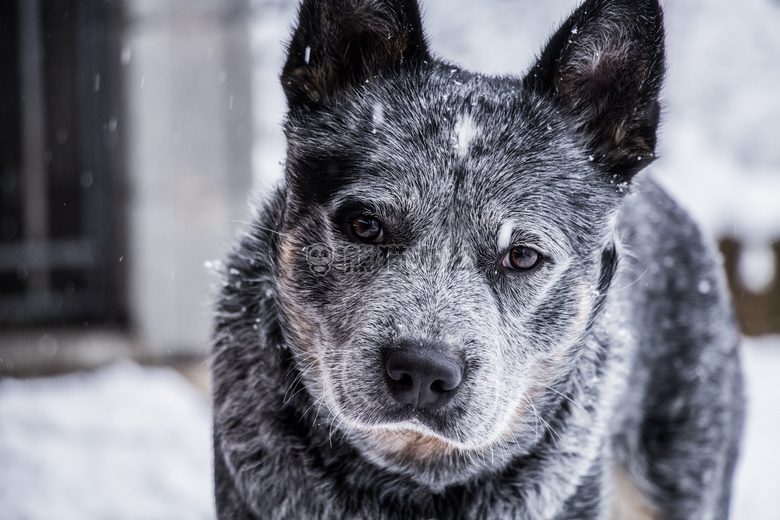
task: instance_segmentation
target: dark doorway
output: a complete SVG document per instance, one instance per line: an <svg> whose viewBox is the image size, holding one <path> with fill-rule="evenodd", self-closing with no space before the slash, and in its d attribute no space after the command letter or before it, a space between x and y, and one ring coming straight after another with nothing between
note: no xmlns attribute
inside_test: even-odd
<svg viewBox="0 0 780 520"><path fill-rule="evenodd" d="M121 91L121 43L122 13L118 2L95 0L19 0L0 3L0 118L0 325L121 321L125 311L122 266L124 244L123 165Z"/></svg>

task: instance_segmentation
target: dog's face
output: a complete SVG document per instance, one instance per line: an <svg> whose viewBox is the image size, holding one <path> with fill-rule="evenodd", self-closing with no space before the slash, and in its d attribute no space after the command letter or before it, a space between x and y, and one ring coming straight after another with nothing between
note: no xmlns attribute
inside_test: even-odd
<svg viewBox="0 0 780 520"><path fill-rule="evenodd" d="M288 122L287 199L279 271L284 321L305 387L320 408L378 461L424 468L455 454L488 452L497 446L530 447L545 430L545 401L575 368L581 347L608 288L615 265L613 221L627 183L653 156L662 55L654 23L628 37L619 25L638 13L600 1L579 9L559 31L527 78L492 78L466 72L429 57L415 4L408 2L345 0L326 7L305 1L282 78L290 107Z"/></svg>

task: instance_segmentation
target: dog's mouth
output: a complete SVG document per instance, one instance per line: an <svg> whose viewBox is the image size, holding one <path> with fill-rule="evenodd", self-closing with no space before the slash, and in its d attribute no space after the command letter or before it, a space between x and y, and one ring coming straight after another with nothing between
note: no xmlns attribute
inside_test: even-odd
<svg viewBox="0 0 780 520"><path fill-rule="evenodd" d="M456 442L458 427L467 413L465 406L467 399L465 363L458 357L442 349L432 348L420 348L419 344L412 347L407 344L383 349L378 372L375 376L375 392L372 397L374 413L369 426L370 430L381 429L392 432L436 437L443 442Z"/></svg>
<svg viewBox="0 0 780 520"><path fill-rule="evenodd" d="M432 410L423 408L416 408L409 404L403 405L392 402L386 402L381 404L377 403L370 413L356 415L350 412L343 413L350 407L337 406L339 416L352 429L372 434L377 433L415 437L424 436L438 439L442 442L461 445L467 442L468 436L463 432L462 424L466 415L466 410L460 406L455 406Z"/></svg>
<svg viewBox="0 0 780 520"><path fill-rule="evenodd" d="M437 407L419 407L390 398L387 390L375 400L363 401L363 406L358 406L352 401L338 399L334 411L347 428L362 434L395 452L418 451L430 454L435 452L440 454L488 449L496 442L496 437L500 437L498 424L503 422L501 417L494 417L494 410L476 409L469 397L470 389L465 388L456 395L444 396L445 404ZM419 402L424 402L426 398L419 398Z"/></svg>
<svg viewBox="0 0 780 520"><path fill-rule="evenodd" d="M357 432L378 444L395 446L396 452L407 445L424 447L423 452L448 452L487 449L504 438L509 421L505 412L511 405L510 392L504 392L495 372L481 371L479 362L465 356L459 349L429 340L397 341L378 349L357 346L337 351L362 352L362 357L346 356L321 362L322 371L318 379L327 407L346 432Z"/></svg>
<svg viewBox="0 0 780 520"><path fill-rule="evenodd" d="M354 400L354 394L342 388L331 388L332 392L328 392L330 398L326 398L333 413L348 431L359 432L371 438L384 439L393 438L393 445L400 445L405 442L424 443L428 445L436 444L449 451L472 447L474 435L465 425L471 422L467 399L464 392L457 396L452 395L438 396L445 403L440 406L426 407L418 405L434 398L405 395L402 399L415 402L401 402L392 396L392 391L386 386L384 390L362 396L360 400Z"/></svg>
<svg viewBox="0 0 780 520"><path fill-rule="evenodd" d="M456 434L462 414L458 413L453 410L433 411L422 409L416 409L406 406L400 409L396 409L385 412L383 420L377 424L369 427L368 430L414 435L420 435L437 438L444 442L448 442L456 444L460 442Z"/></svg>

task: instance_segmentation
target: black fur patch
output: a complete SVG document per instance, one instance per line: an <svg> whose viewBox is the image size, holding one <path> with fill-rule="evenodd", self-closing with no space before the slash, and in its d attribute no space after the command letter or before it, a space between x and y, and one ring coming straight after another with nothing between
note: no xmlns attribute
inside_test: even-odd
<svg viewBox="0 0 780 520"><path fill-rule="evenodd" d="M291 110L321 105L329 100L337 91L355 87L383 71L397 67L406 66L428 59L427 45L424 39L418 4L415 0L344 0L330 1L319 0L303 2L300 9L298 26L289 45L288 58L283 69L281 79Z"/></svg>

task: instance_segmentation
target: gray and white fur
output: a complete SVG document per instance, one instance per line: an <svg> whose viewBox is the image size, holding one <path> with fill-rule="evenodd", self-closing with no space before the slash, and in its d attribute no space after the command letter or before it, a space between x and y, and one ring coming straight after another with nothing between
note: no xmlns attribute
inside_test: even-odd
<svg viewBox="0 0 780 520"><path fill-rule="evenodd" d="M490 77L467 71L430 55L415 0L303 0L281 78L289 106L285 128L288 146L284 183L257 206L251 229L227 260L213 335L215 501L219 519L606 519L613 513L616 491L630 484L639 498L635 505L652 519L727 519L732 476L741 431L743 402L737 331L719 260L692 221L642 169L654 159L664 65L662 11L656 0L587 0L554 34L531 70L523 77Z"/></svg>

